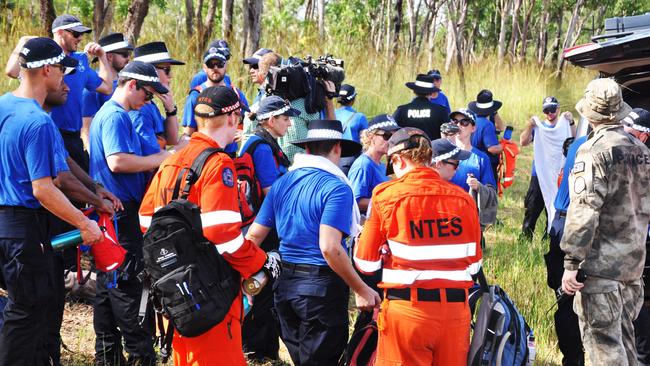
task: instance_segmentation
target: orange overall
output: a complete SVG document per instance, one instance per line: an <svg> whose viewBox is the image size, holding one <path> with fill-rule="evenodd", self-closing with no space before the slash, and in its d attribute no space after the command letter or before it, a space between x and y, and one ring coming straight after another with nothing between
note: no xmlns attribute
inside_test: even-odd
<svg viewBox="0 0 650 366"><path fill-rule="evenodd" d="M246 279L261 269L266 259L265 253L251 241L244 239L241 232L241 218L238 206L236 174L234 163L226 154L217 153L212 155L206 162L200 177L192 187L188 199L201 207L201 215L204 236L213 243L226 260ZM174 331L173 350L174 366L245 365L241 337L242 303L241 293L233 302L229 312L224 321L198 337L184 337ZM163 206L170 200L177 175L184 168L190 167L195 158L205 149L211 147L219 147L215 140L197 131L192 136L188 145L182 150L164 161L151 183L142 203L140 211L140 224L144 232L148 227L155 209Z"/></svg>
<svg viewBox="0 0 650 366"><path fill-rule="evenodd" d="M378 286L386 290L379 317L379 335L377 365L465 365L469 346L470 314L467 302L467 290L473 283L471 275L477 273L481 265L480 228L476 204L469 194L458 187L441 179L437 172L427 167L417 167L400 178L380 185L373 191L370 216L365 225L354 255L355 264L360 271L368 274L382 269L382 281Z"/></svg>

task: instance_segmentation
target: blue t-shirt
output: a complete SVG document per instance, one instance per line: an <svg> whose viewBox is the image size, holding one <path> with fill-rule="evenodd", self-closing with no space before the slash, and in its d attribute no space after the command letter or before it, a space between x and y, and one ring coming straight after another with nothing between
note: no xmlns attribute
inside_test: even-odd
<svg viewBox="0 0 650 366"><path fill-rule="evenodd" d="M583 136L575 139L568 149L564 167L563 170L563 175L554 203L555 210L567 211L570 201L568 182L570 172L573 167L578 149L583 143L587 141L587 136Z"/></svg>
<svg viewBox="0 0 650 366"><path fill-rule="evenodd" d="M277 230L280 240L280 252L284 261L295 264L327 265L319 246L319 226L323 224L333 227L341 231L344 237L348 235L351 222L351 211L353 203L352 189L337 177L322 170L314 168L302 168L290 172L279 178L271 188L254 222ZM345 247L344 240L340 244Z"/></svg>
<svg viewBox="0 0 650 366"><path fill-rule="evenodd" d="M90 91L84 88L82 95L82 117L93 117L102 106L111 98L113 93L111 95L107 95L100 93L96 91ZM113 91L117 88L117 78L113 83Z"/></svg>
<svg viewBox="0 0 650 366"><path fill-rule="evenodd" d="M64 80L70 89L66 103L60 106L52 108L51 116L54 122L59 129L76 132L81 130L82 124L82 108L83 90L95 91L103 82L95 70L89 66L88 59L85 53L76 52L69 55L79 61L75 73L65 76Z"/></svg>
<svg viewBox="0 0 650 366"><path fill-rule="evenodd" d="M350 106L342 106L335 111L335 116L337 120L341 121L344 130L343 137L345 139L352 140L360 143L360 135L361 131L368 128L368 122L366 117L363 113L359 113Z"/></svg>
<svg viewBox="0 0 650 366"><path fill-rule="evenodd" d="M469 191L469 187L466 182L468 174L473 174L476 179L483 185L491 185L496 188L496 184L489 158L486 154L474 147L472 147L470 158L460 161L458 168L454 176L452 177L451 182L462 188L466 191Z"/></svg>
<svg viewBox="0 0 650 366"><path fill-rule="evenodd" d="M266 143L259 143L252 155L256 178L258 179L262 188L266 188L271 187L276 180L287 172L287 168L283 165L277 164L270 145ZM242 147L239 156L243 155L243 152L247 150L254 141L263 140L258 136L252 134L246 141Z"/></svg>
<svg viewBox="0 0 650 366"><path fill-rule="evenodd" d="M102 183L106 189L114 194L121 200L127 202L140 202L144 195L146 181L144 173L114 173L109 169L106 158L117 153L125 153L143 156L139 137L134 128L129 115L122 106L111 99L97 112L91 124L89 137L90 143L90 174L93 179Z"/></svg>
<svg viewBox="0 0 650 366"><path fill-rule="evenodd" d="M160 127L162 117L155 104L146 102L140 110L132 110L128 112L134 128L139 137L143 156L148 156L160 152L160 146L157 139L157 133L156 129Z"/></svg>
<svg viewBox="0 0 650 366"><path fill-rule="evenodd" d="M371 198L373 189L378 185L388 180L386 174L386 167L380 163L375 163L367 154L361 154L353 163L348 173L348 178L350 179L353 190L354 197L357 201L361 198Z"/></svg>
<svg viewBox="0 0 650 366"><path fill-rule="evenodd" d="M195 74L190 81L189 90L191 90L207 81L208 80L206 72L202 70L201 70ZM227 73L224 77L224 82L226 86L230 87L231 85L231 80L228 74Z"/></svg>
<svg viewBox="0 0 650 366"><path fill-rule="evenodd" d="M62 139L59 132L51 119L34 99L20 98L6 92L0 99L0 205L7 206L20 206L30 208L41 208L40 202L34 197L31 182L46 177L56 177L59 171L69 170L66 163Z"/></svg>
<svg viewBox="0 0 650 366"><path fill-rule="evenodd" d="M492 163L497 163L499 159L498 155L489 154L487 149L492 146L495 146L499 144L496 133L495 125L484 116L476 116L476 128L471 137L471 144L479 150L487 154Z"/></svg>
<svg viewBox="0 0 650 366"><path fill-rule="evenodd" d="M196 106L196 102L200 93L196 90L192 89L188 95L185 102L183 114L182 119L182 126L187 127L197 128L196 122L194 116L194 107ZM244 104L248 107L249 105L247 100L244 94L241 90L237 88L240 100ZM202 90L208 87L204 82L201 86Z"/></svg>
<svg viewBox="0 0 650 366"><path fill-rule="evenodd" d="M448 99L445 94L441 91L438 91L438 96L434 98L430 98L431 102L442 106L447 110L447 115L451 114L451 110L450 105Z"/></svg>

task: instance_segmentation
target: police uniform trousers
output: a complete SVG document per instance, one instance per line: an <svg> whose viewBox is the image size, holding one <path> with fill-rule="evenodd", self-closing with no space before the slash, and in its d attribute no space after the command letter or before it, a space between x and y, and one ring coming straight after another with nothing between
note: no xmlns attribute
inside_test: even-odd
<svg viewBox="0 0 650 366"><path fill-rule="evenodd" d="M0 264L8 295L8 301L4 310L4 322L0 335L0 366L34 366L49 365L49 358L44 346L44 333L47 314L47 303L52 293L53 284L52 271L52 249L49 243L49 233L48 212L43 209L36 210L18 207L6 207L0 207Z"/></svg>
<svg viewBox="0 0 650 366"><path fill-rule="evenodd" d="M349 289L345 282L327 266L321 266L298 264L283 262L282 266L283 270L275 286L274 301L280 325L281 337L289 352L294 365L299 366L326 365L336 365L347 344L349 328L348 311Z"/></svg>
<svg viewBox="0 0 650 366"><path fill-rule="evenodd" d="M637 318L634 322L634 326L637 354L637 359L640 366L650 366L650 305L646 299Z"/></svg>
<svg viewBox="0 0 650 366"><path fill-rule="evenodd" d="M139 225L138 213L139 205L133 202L123 202L125 210L116 212L118 241L127 251L126 259L118 271L108 273L98 272L96 295L93 304L94 311L93 318L93 323L96 336L95 351L95 365L124 365L122 342L124 338L124 350L130 355L126 365L135 364L146 366L155 364L155 353L153 349L153 325L151 321L153 317L146 317L149 321L141 326L138 317L141 296L143 287L137 276L143 269L142 249L143 238Z"/></svg>
<svg viewBox="0 0 650 366"><path fill-rule="evenodd" d="M574 301L574 310L578 314L580 327L585 353L589 356L592 366L609 365L638 365L637 359L633 321L637 316L643 303L642 284L641 280L625 283L617 281L593 277L588 277L585 283L585 287L576 293Z"/></svg>
<svg viewBox="0 0 650 366"><path fill-rule="evenodd" d="M70 156L85 172L89 172L89 158L88 153L84 150L83 141L81 138L80 131L70 131L59 129L60 132L63 139L65 149L66 149Z"/></svg>
<svg viewBox="0 0 650 366"><path fill-rule="evenodd" d="M540 215L545 209L544 200L537 176L531 176L531 178L528 190L524 200L524 205L525 209L524 218L522 225L522 235L526 238L531 239L535 230L536 224Z"/></svg>
<svg viewBox="0 0 650 366"><path fill-rule="evenodd" d="M256 360L260 361L265 359L279 360L279 324L275 313L273 289L274 281L271 279L258 295L254 296L253 305L249 313L245 317L242 326L242 337L243 349L248 359ZM279 249L279 240L277 236L277 232L273 229L262 243L260 247L266 252Z"/></svg>
<svg viewBox="0 0 650 366"><path fill-rule="evenodd" d="M584 354L577 315L573 310L573 306L574 296L568 296L558 303L554 316L555 329L558 341L558 345L563 355L562 366L580 366L584 365ZM561 282L564 271L564 253L560 247L560 242L563 234L566 217L566 211L556 210L549 235L550 237L549 251L544 256L547 269L547 284L554 292L562 286Z"/></svg>
<svg viewBox="0 0 650 366"><path fill-rule="evenodd" d="M408 365L415 366L443 365L448 366L466 366L469 348L470 324L470 310L467 300L467 289L435 289L427 290L411 288L387 289L382 303L378 320L379 333L376 366Z"/></svg>

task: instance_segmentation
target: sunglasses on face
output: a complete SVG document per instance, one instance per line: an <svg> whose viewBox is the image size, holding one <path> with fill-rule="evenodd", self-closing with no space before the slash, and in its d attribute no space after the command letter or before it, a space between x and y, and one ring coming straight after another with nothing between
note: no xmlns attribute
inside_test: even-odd
<svg viewBox="0 0 650 366"><path fill-rule="evenodd" d="M251 70L252 69L258 70L259 68L259 64L251 64L249 65Z"/></svg>
<svg viewBox="0 0 650 366"><path fill-rule="evenodd" d="M454 124L459 124L465 127L470 126L468 125L473 124L473 121L471 119L465 118L461 118L463 119L455 119L451 121L450 122Z"/></svg>
<svg viewBox="0 0 650 366"><path fill-rule="evenodd" d="M159 66L156 66L156 69L161 70L168 76L170 76L171 72L171 66L167 66L163 67Z"/></svg>
<svg viewBox="0 0 650 366"><path fill-rule="evenodd" d="M543 113L545 114L556 113L557 109L558 108L545 108L544 110L543 108Z"/></svg>
<svg viewBox="0 0 650 366"><path fill-rule="evenodd" d="M445 164L452 165L454 168L454 170L458 169L459 163L459 162L447 160L446 160L441 161Z"/></svg>
<svg viewBox="0 0 650 366"><path fill-rule="evenodd" d="M215 60L211 60L206 63L206 65L209 69L220 68L218 69L225 67L225 61L219 60L213 61Z"/></svg>
<svg viewBox="0 0 650 366"><path fill-rule="evenodd" d="M384 140L384 141L388 141L392 136L392 133L390 132L383 131L379 131L375 133L377 136L381 136Z"/></svg>
<svg viewBox="0 0 650 366"><path fill-rule="evenodd" d="M80 38L84 33L77 32L72 30L65 30L68 32L75 38Z"/></svg>
<svg viewBox="0 0 650 366"><path fill-rule="evenodd" d="M145 101L147 102L153 100L154 96L154 93L144 88L144 85L140 83L136 83L136 89L140 90L140 89L144 91L145 93Z"/></svg>

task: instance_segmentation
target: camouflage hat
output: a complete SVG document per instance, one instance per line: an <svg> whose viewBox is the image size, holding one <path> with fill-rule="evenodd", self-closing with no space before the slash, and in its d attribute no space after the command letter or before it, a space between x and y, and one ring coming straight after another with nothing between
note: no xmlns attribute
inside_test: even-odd
<svg viewBox="0 0 650 366"><path fill-rule="evenodd" d="M621 88L614 80L607 78L592 80L587 86L583 97L576 105L576 110L584 117L590 121L596 123L618 122L625 118L632 110L630 106L623 101Z"/></svg>

